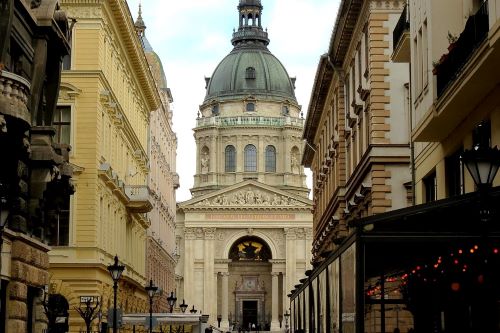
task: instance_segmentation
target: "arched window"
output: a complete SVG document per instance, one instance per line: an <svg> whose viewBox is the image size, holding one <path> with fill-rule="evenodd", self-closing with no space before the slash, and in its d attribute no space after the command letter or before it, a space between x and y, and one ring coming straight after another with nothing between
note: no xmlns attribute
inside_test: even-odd
<svg viewBox="0 0 500 333"><path fill-rule="evenodd" d="M253 145L247 145L244 150L244 168L245 172L256 172L257 170L257 150L255 146Z"/></svg>
<svg viewBox="0 0 500 333"><path fill-rule="evenodd" d="M236 151L234 146L230 145L228 145L225 150L225 172L235 172L236 170Z"/></svg>
<svg viewBox="0 0 500 333"><path fill-rule="evenodd" d="M249 112L254 112L255 110L255 103L251 102L250 102L246 104L246 111Z"/></svg>
<svg viewBox="0 0 500 333"><path fill-rule="evenodd" d="M254 67L250 67L246 68L245 78L248 79L255 79L256 77L256 72Z"/></svg>
<svg viewBox="0 0 500 333"><path fill-rule="evenodd" d="M276 150L274 146L268 146L266 147L265 156L265 171L268 172L276 172Z"/></svg>

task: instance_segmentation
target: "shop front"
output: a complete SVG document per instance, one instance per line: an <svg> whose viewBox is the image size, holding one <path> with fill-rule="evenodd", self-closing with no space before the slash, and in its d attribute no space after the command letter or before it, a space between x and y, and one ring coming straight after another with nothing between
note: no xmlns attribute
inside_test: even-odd
<svg viewBox="0 0 500 333"><path fill-rule="evenodd" d="M353 232L335 252L324 254L325 260L315 267L290 294L291 328L293 332L368 333L384 332L389 333L459 333L500 332L500 219L492 204L488 220L479 217L479 194L474 193L360 219L352 223ZM491 203L500 202L500 188L495 188L490 194Z"/></svg>

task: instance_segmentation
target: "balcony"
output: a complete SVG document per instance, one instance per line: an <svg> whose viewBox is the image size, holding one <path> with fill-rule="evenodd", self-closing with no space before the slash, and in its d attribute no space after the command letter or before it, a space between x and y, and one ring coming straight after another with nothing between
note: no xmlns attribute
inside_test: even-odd
<svg viewBox="0 0 500 333"><path fill-rule="evenodd" d="M439 64L435 66L433 71L436 76L436 100L418 122L414 128L412 136L415 141L422 142L436 142L443 141L453 133L460 124L467 124L466 119L480 107L490 108L490 105L495 105L498 94L498 86L500 75L500 68L497 63L500 56L499 40L490 38L489 22L488 3L484 2L482 7L471 17L467 21L464 29L455 43L449 47L450 52L442 56Z"/></svg>
<svg viewBox="0 0 500 333"><path fill-rule="evenodd" d="M172 177L173 179L173 185L174 189L178 189L180 186L180 182L178 173L173 173Z"/></svg>
<svg viewBox="0 0 500 333"><path fill-rule="evenodd" d="M148 186L142 185L137 185L133 186L131 185L127 185L123 188L125 188L125 193L128 197L129 201L126 206L129 211L135 213L146 213L152 210L152 205L149 199L150 194Z"/></svg>
<svg viewBox="0 0 500 333"><path fill-rule="evenodd" d="M250 116L237 116L233 117L209 117L201 118L197 119L197 128L206 127L221 127L244 126L264 126L277 127L290 126L303 128L304 124L304 119L300 118L286 117L272 117Z"/></svg>
<svg viewBox="0 0 500 333"><path fill-rule="evenodd" d="M408 5L406 5L402 12L400 17L393 31L393 51L392 58L393 62L402 63L409 63L411 59L410 48L410 25L409 16Z"/></svg>
<svg viewBox="0 0 500 333"><path fill-rule="evenodd" d="M456 42L452 43L448 54L443 56L442 60L435 67L434 72L437 76L437 94L438 98L442 96L447 87L459 76L461 70L487 36L489 29L488 1L485 1L476 13L468 18L464 30L460 35Z"/></svg>
<svg viewBox="0 0 500 333"><path fill-rule="evenodd" d="M20 76L5 70L0 70L0 111L2 114L11 116L24 121L27 125L31 124L31 116L28 109L28 100L30 93L30 84L27 80Z"/></svg>

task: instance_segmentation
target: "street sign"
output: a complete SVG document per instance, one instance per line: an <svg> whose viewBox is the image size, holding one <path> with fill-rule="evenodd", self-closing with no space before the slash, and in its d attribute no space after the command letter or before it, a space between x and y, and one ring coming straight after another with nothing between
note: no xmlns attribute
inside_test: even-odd
<svg viewBox="0 0 500 333"><path fill-rule="evenodd" d="M99 301L99 297L91 296L80 296L80 303L88 303L86 302L90 301L90 303L94 303L96 300Z"/></svg>

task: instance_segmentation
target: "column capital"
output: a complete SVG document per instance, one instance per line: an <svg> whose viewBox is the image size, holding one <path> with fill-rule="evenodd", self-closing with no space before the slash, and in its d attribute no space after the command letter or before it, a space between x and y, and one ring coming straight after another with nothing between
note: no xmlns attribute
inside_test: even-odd
<svg viewBox="0 0 500 333"><path fill-rule="evenodd" d="M229 272L219 272L220 275L224 277L228 277L229 276Z"/></svg>
<svg viewBox="0 0 500 333"><path fill-rule="evenodd" d="M271 276L274 277L275 277L279 276L280 272L271 272Z"/></svg>

